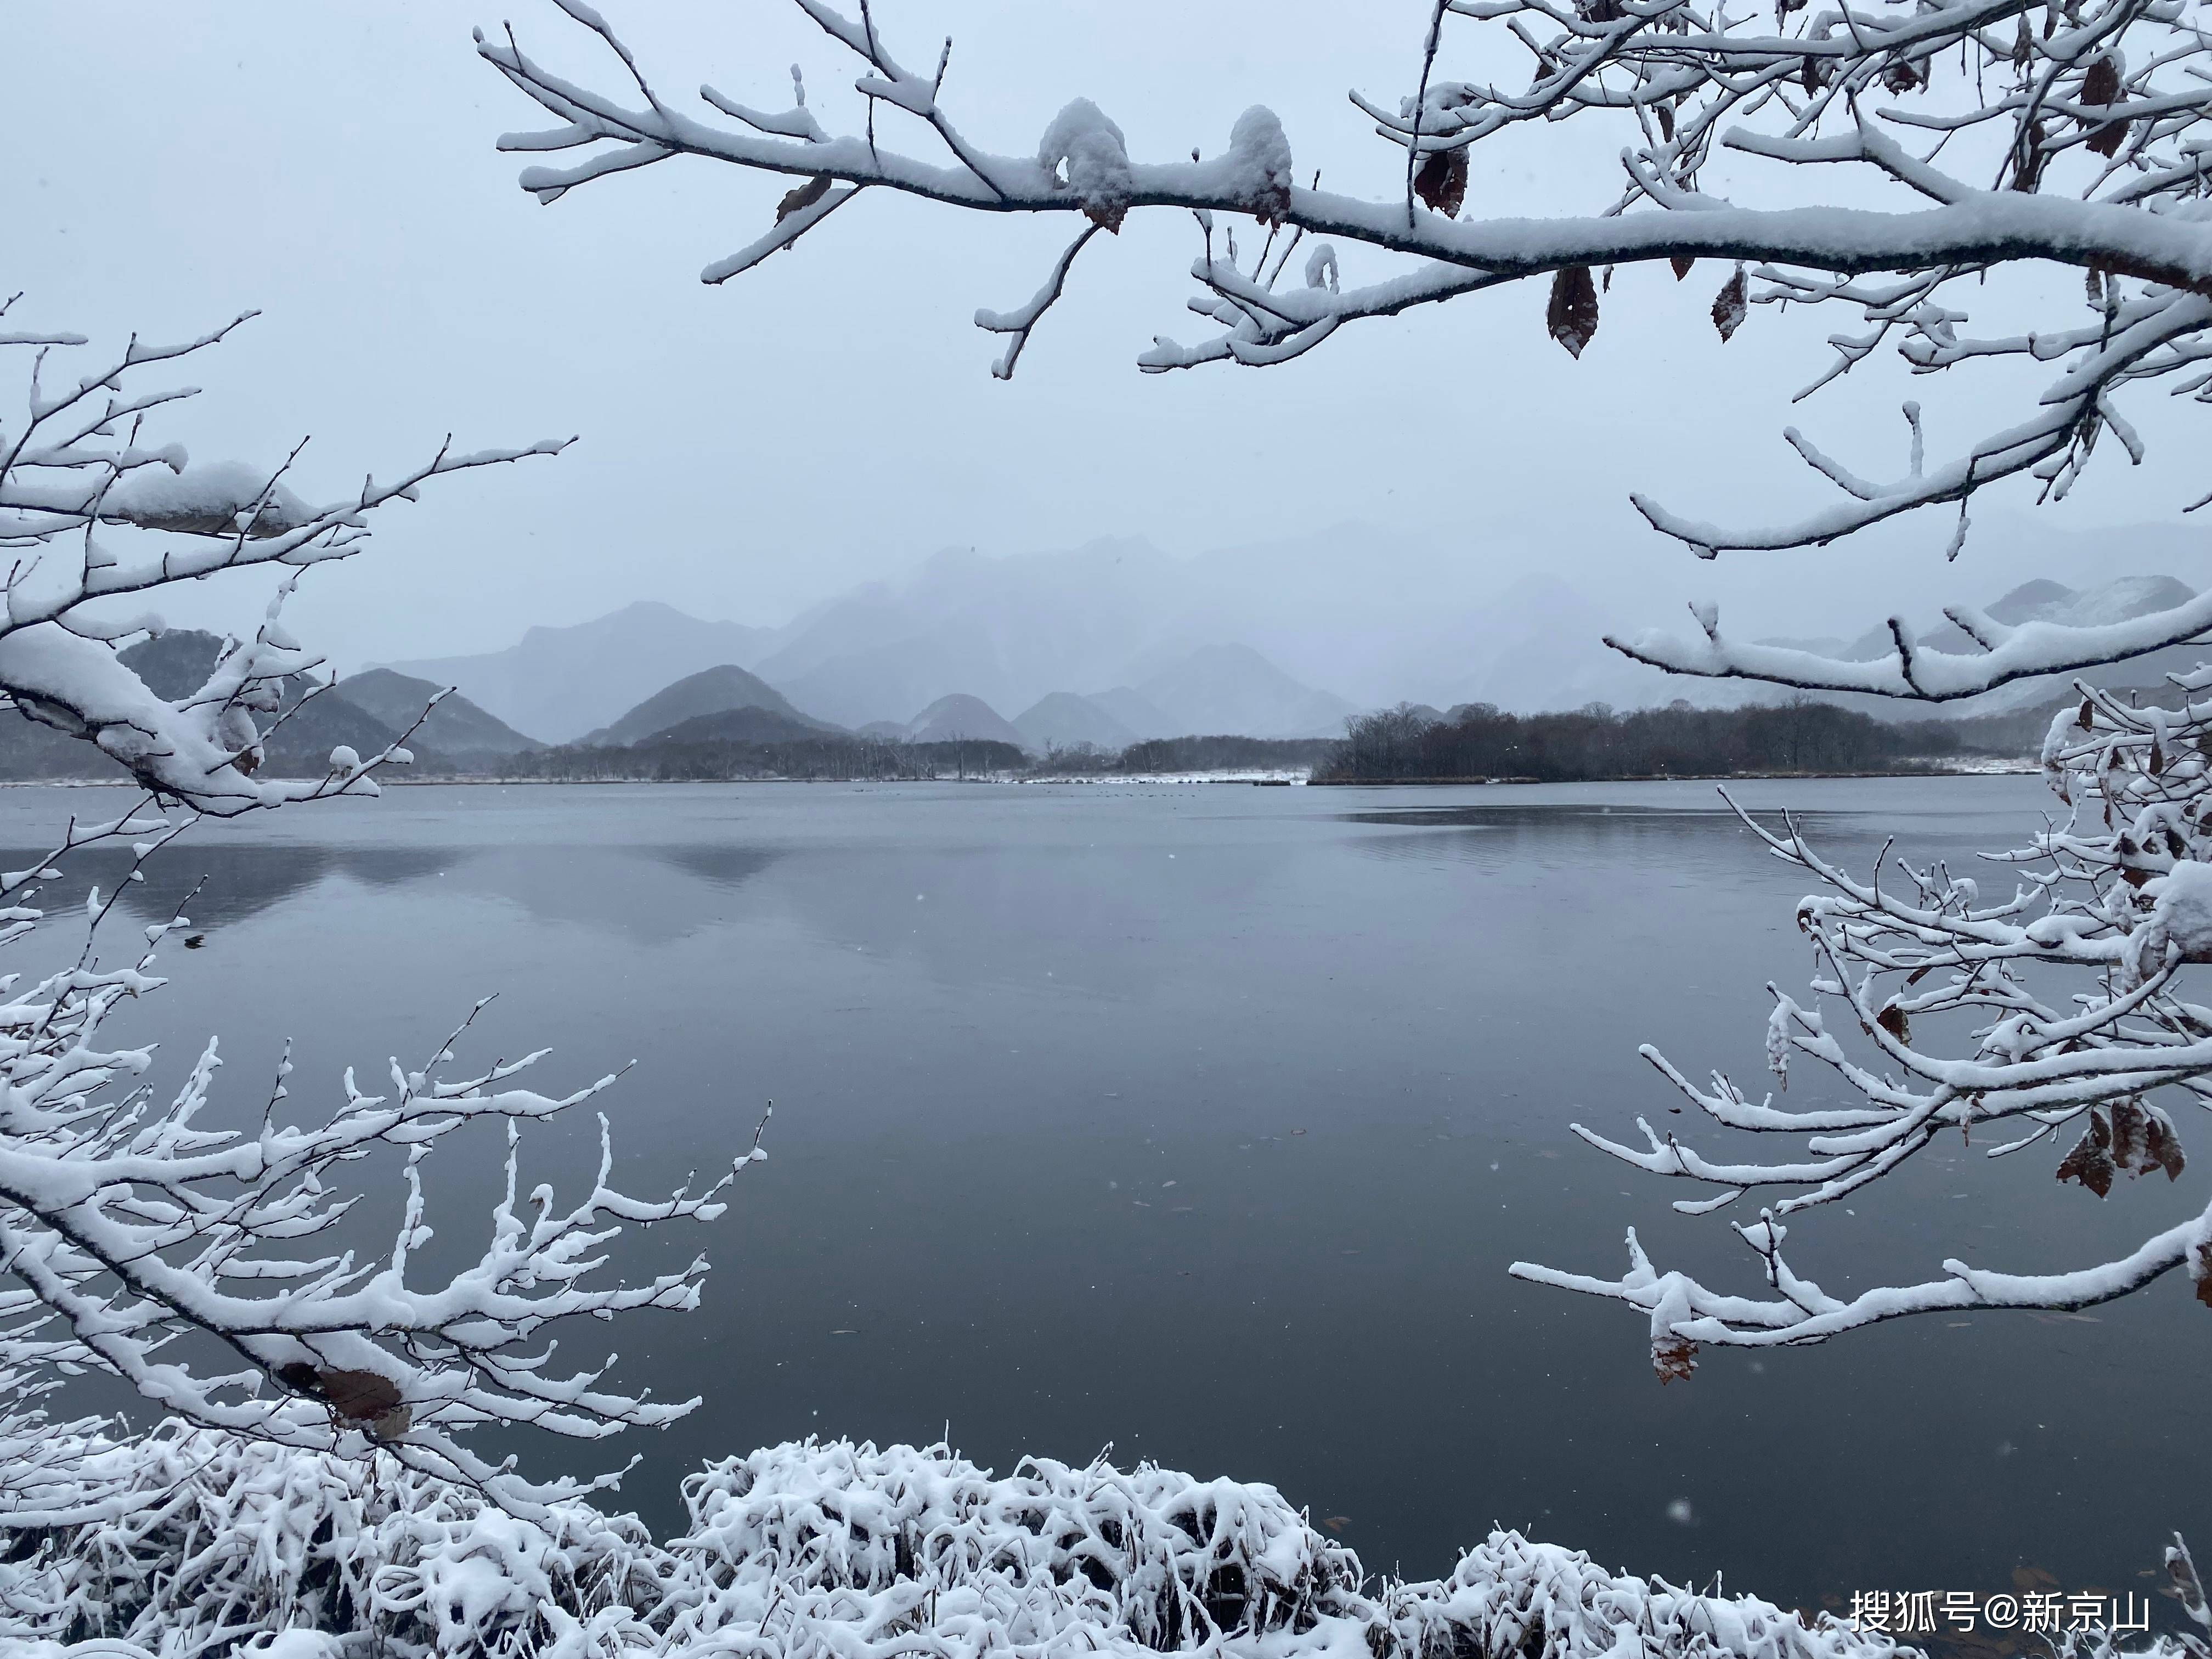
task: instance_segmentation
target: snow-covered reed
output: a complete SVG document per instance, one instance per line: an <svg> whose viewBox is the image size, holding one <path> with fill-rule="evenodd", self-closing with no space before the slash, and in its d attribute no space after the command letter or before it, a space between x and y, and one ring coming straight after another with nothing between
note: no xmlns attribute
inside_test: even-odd
<svg viewBox="0 0 2212 1659"><path fill-rule="evenodd" d="M1441 1580L1370 1582L1352 1551L1320 1534L1271 1486L1199 1479L1141 1462L1133 1470L1029 1459L1000 1479L944 1447L793 1442L713 1464L683 1483L689 1522L682 1536L657 1543L638 1521L566 1499L526 1521L381 1454L364 1463L176 1425L127 1446L77 1435L65 1445L97 1488L85 1510L0 1521L0 1624L23 1659L276 1652L285 1656L504 1656L507 1659L774 1654L781 1659L896 1659L1194 1653L1279 1659L1580 1659L1582 1656L1743 1656L1745 1659L1887 1659L1905 1649L1835 1618L1606 1571L1579 1553L1494 1530Z"/></svg>

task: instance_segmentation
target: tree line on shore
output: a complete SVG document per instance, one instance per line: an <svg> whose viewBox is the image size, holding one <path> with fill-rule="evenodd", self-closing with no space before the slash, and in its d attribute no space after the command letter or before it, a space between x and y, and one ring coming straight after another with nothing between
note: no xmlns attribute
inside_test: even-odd
<svg viewBox="0 0 2212 1659"><path fill-rule="evenodd" d="M1316 782L1401 781L1494 779L1571 781L1656 776L1705 776L1752 773L1852 773L1944 769L1966 759L2016 756L2029 751L2050 718L2044 711L1973 719L1889 722L1829 703L1798 698L1784 703L1698 709L1680 700L1667 707L1620 712L1597 703L1573 712L1516 715L1482 703L1462 706L1446 719L1407 704L1351 719L1346 738L1313 773Z"/></svg>
<svg viewBox="0 0 2212 1659"><path fill-rule="evenodd" d="M823 733L808 738L775 742L649 741L630 745L562 745L510 757L498 763L501 776L565 781L666 781L751 779L902 781L999 776L1072 777L1228 770L1305 770L1324 763L1340 745L1334 738L1270 739L1217 735L1149 739L1112 751L1086 744L1051 750L1040 757L1005 742L970 739L920 742L854 734Z"/></svg>
<svg viewBox="0 0 2212 1659"><path fill-rule="evenodd" d="M1835 773L1940 770L1974 759L2031 754L2051 716L2044 708L1968 719L1891 722L1828 703L1805 699L1733 708L1695 708L1686 703L1620 713L1601 704L1571 712L1516 716L1484 703L1464 706L1445 717L1408 704L1352 718L1342 739L1200 735L1150 739L1114 751L1084 744L1032 755L1006 743L976 740L927 742L833 733L786 742L651 742L625 746L570 745L543 750L501 763L503 775L568 781L762 779L905 781L964 777L1066 778L1235 771L1308 771L1317 783L1510 779L1555 781L1759 773Z"/></svg>
<svg viewBox="0 0 2212 1659"><path fill-rule="evenodd" d="M409 776L581 782L769 780L900 781L1014 776L1044 780L1228 772L1308 772L1316 782L1377 782L1486 779L1562 781L1759 773L1941 770L1977 757L2019 757L2033 752L2056 706L1970 719L1889 722L1826 702L1802 700L1771 705L1704 710L1682 703L1622 713L1595 704L1571 712L1516 716L1484 703L1463 706L1445 715L1408 704L1352 718L1343 738L1266 738L1218 734L1147 739L1114 751L1084 744L1035 755L1004 742L974 739L925 742L831 732L784 741L652 740L629 744L565 744L506 756L449 755L418 746ZM23 719L0 729L0 775L27 779L80 777L105 769L91 748ZM310 775L322 769L330 732L319 726L308 732L281 727L268 745L268 765L279 775Z"/></svg>

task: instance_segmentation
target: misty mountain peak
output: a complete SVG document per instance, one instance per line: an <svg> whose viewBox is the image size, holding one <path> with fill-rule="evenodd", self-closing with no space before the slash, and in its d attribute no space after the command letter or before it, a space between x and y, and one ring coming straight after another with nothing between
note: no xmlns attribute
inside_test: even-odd
<svg viewBox="0 0 2212 1659"><path fill-rule="evenodd" d="M918 714L906 730L914 741L924 743L954 741L994 741L1024 747L1020 732L982 700L971 695L955 693L937 699Z"/></svg>

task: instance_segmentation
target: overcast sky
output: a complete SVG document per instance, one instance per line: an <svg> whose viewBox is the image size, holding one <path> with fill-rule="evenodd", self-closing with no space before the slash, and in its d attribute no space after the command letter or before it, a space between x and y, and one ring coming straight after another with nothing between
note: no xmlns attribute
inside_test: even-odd
<svg viewBox="0 0 2212 1659"><path fill-rule="evenodd" d="M208 392L169 428L200 456L265 460L312 434L301 493L328 497L427 453L449 428L465 447L581 434L564 458L454 480L380 516L374 550L302 585L299 630L343 663L496 647L533 623L574 623L640 597L759 624L950 544L1017 554L1133 533L1177 553L1298 535L1343 520L1380 527L1356 545L1387 583L1395 536L1462 561L1474 580L1545 568L1619 604L1623 626L1678 617L1683 598L1713 596L1763 632L1855 632L1894 600L1987 599L2026 574L2016 536L1994 503L1960 569L1941 568L1948 520L1917 520L1860 555L1748 556L1705 566L1644 529L1625 498L1640 488L1700 517L1759 522L1824 497L1778 435L1793 420L1872 476L1902 470L1904 395L1929 404L1930 459L2024 414L2016 369L1929 387L1882 363L1796 410L1788 397L1820 368L1820 338L1853 319L1760 312L1723 348L1705 314L1723 272L1625 271L1579 363L1545 337L1541 287L1523 287L1350 330L1288 368L1139 376L1133 361L1155 333L1201 338L1206 325L1183 309L1195 236L1188 219L1156 213L1095 244L1009 386L988 374L998 346L969 319L1029 296L1069 228L866 199L759 270L713 289L696 273L768 226L779 185L683 160L536 205L494 140L544 119L473 54L469 29L504 15L468 1L16 0L1 25L0 91L10 110L6 288L27 291L14 319L95 334L188 335L249 307L264 314L191 374ZM956 40L946 98L980 143L1022 153L1070 96L1089 95L1120 123L1139 158L1217 150L1242 109L1265 101L1282 117L1301 171L1361 193L1392 194L1400 166L1344 99L1348 88L1395 100L1417 73L1421 0L1276 0L1264 8L1201 0L879 0L878 24L909 62ZM607 0L604 8L662 86L784 107L794 58L826 123L847 125L853 68L782 0ZM2140 470L2106 457L2055 525L2170 524L2202 489L2198 423L2157 395L2140 416L2154 449ZM1477 159L1470 213L1600 209L1615 191L1607 136L1550 133ZM611 87L607 64L550 4L504 0L527 48ZM2150 562L2201 586L2167 544ZM2113 570L2139 562L2118 538L2099 556ZM1346 253L1347 280L1385 268Z"/></svg>

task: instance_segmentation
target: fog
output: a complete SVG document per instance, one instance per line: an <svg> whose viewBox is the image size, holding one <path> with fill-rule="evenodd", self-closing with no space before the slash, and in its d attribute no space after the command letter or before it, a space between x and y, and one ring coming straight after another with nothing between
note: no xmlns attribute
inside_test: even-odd
<svg viewBox="0 0 2212 1659"><path fill-rule="evenodd" d="M1855 319L1759 310L1726 346L1705 316L1723 271L1622 270L1591 349L1573 362L1544 333L1540 284L1355 327L1287 368L1139 376L1133 361L1158 332L1194 340L1207 325L1182 307L1196 234L1181 215L1142 213L1092 249L1007 386L988 376L998 347L969 318L1029 296L1066 229L864 198L798 248L720 289L696 276L770 222L776 185L691 160L594 185L547 209L520 192L497 135L544 121L472 52L470 26L498 27L498 11L459 3L30 3L10 8L0 83L14 116L8 289L26 291L12 318L116 340L193 334L248 307L264 313L191 372L208 392L165 428L204 456L273 460L307 434L301 491L331 496L428 453L449 430L465 447L580 434L562 459L449 481L381 519L371 551L305 580L292 615L301 634L342 663L497 648L532 624L572 624L641 598L761 625L951 545L1008 556L1137 535L1174 554L1298 539L1350 522L1343 549L1413 601L1437 583L1478 592L1534 569L1570 580L1625 629L1680 617L1683 599L1711 597L1747 632L1854 633L1892 606L1987 599L2027 577L2163 568L2201 587L2178 509L2200 491L2168 399L2129 406L2153 445L2143 468L2104 454L2073 500L2024 530L2025 490L1995 490L1960 564L1945 568L1948 516L1886 528L1852 550L1700 562L1648 530L1626 503L1634 488L1704 517L1763 521L1825 498L1778 435L1793 421L1867 475L1902 470L1905 395L1928 404L1932 457L2020 417L2036 383L2010 367L1929 385L1875 361L1802 407L1789 398L1824 367L1823 337ZM1302 172L1375 196L1395 193L1401 166L1343 95L1401 96L1416 76L1425 4L1281 0L1258 26L1249 6L1133 0L1113 7L882 0L877 21L909 60L955 39L947 94L979 143L1021 153L1068 97L1094 98L1145 156L1218 147L1240 110L1263 100L1281 115ZM656 83L685 97L703 79L744 102L783 107L796 60L825 122L857 122L850 67L791 7L751 1L608 7ZM1477 160L1468 213L1600 210L1616 190L1604 137L1543 133ZM608 85L606 59L550 4L522 3L513 21L526 46ZM268 580L257 577L171 619L216 624L258 612ZM2170 527L2154 544L2097 532L2148 522ZM1383 256L1346 252L1347 281L1386 269Z"/></svg>

